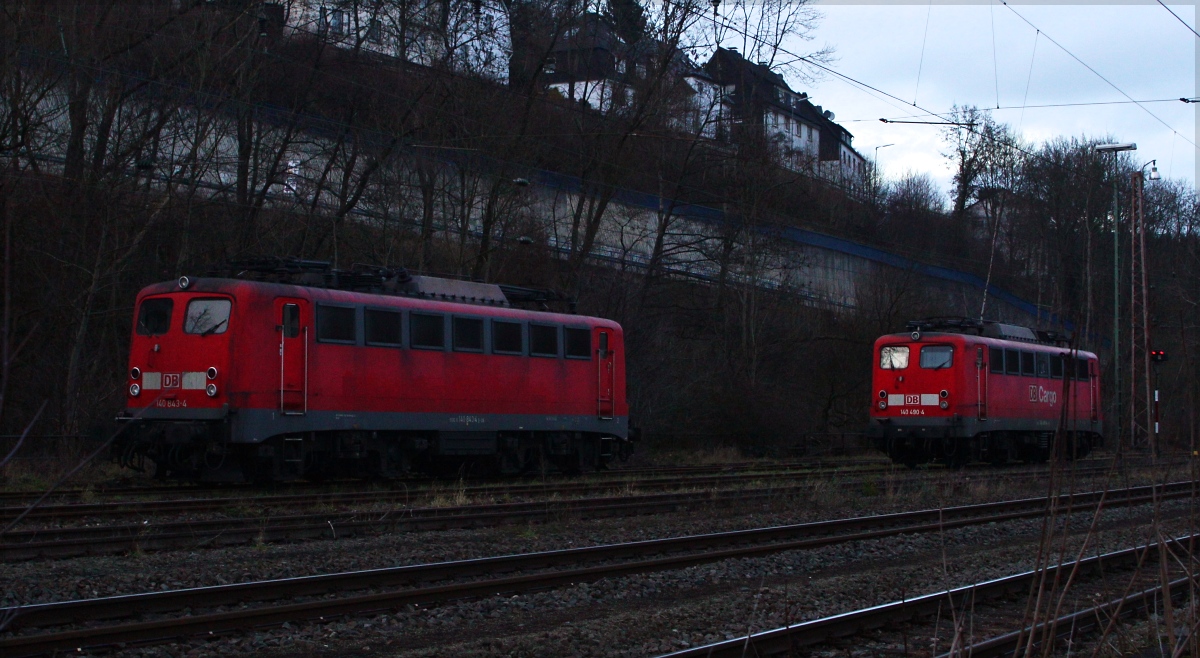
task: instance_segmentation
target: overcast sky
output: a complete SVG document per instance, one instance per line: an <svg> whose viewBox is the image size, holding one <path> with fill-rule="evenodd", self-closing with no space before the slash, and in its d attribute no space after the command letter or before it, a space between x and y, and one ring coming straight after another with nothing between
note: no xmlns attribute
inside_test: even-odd
<svg viewBox="0 0 1200 658"><path fill-rule="evenodd" d="M814 102L835 113L837 121L854 134L854 147L867 158L875 157L875 146L895 145L878 150L879 167L892 179L911 171L927 173L948 190L951 174L941 138L942 126L880 123L879 118L900 119L924 113L907 102L935 112L945 112L955 104L994 108L993 115L1036 143L1055 137L1107 137L1138 144L1139 162L1157 159L1161 175L1196 183L1196 105L1178 101L1044 108L1035 105L1128 101L1123 92L1137 101L1196 98L1196 35L1155 1L1138 5L1090 4L1014 4L988 3L856 4L846 0L823 0L815 6L824 14L812 42L789 44L788 49L801 53L826 44L836 49L834 70L905 100L885 99L829 75L814 84L792 84L799 91L807 91ZM1190 26L1195 27L1196 6L1167 3ZM1050 40L1056 42L1114 84L1107 83Z"/></svg>

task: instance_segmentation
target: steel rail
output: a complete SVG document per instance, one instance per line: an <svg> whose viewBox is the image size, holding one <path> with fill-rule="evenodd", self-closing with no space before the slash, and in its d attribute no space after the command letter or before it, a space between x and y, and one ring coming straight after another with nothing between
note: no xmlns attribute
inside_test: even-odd
<svg viewBox="0 0 1200 658"><path fill-rule="evenodd" d="M589 473L581 477L599 486L610 481L633 477L673 477L727 474L778 473L877 473L906 470L892 465L881 465L877 462L862 464L825 465L796 462L777 463L736 463L701 466L620 468ZM269 485L237 483L211 487L183 483L176 485L61 490L54 493L52 497L62 500L86 497L110 497L184 494L193 495L209 492L268 492L281 489L294 489L327 488L331 486L364 486L363 482L346 480L333 482L286 482ZM530 483L519 477L502 479L484 478L470 478L471 486L485 488L489 486L505 487L514 486L548 487L579 482L580 477L548 474L543 481ZM422 477L391 480L387 483L393 487L415 485L410 491L421 491L447 484L450 480ZM41 491L0 491L0 502L13 503L36 498L41 495Z"/></svg>
<svg viewBox="0 0 1200 658"><path fill-rule="evenodd" d="M1047 499L1008 501L1017 505L1040 501L1042 508L997 514L998 503L889 515L892 519L924 515L919 524L846 534L804 538L822 526L836 525L861 530L865 524L879 521L880 516L692 536L443 563L439 563L64 602L0 609L0 615L12 620L10 628L44 627L127 616L144 612L162 613L186 608L199 609L237 603L327 594L345 590L387 587L605 560L633 559L633 562L538 573L529 575L274 606L44 634L0 638L0 651L12 656L40 654L65 649L128 642L158 641L197 633L220 632L291 621L397 608L408 604L438 602L468 597L527 591L621 575L676 569L734 558L743 558L905 534L935 532L953 528L1041 516ZM1153 501L1153 496L1139 491L1137 496L1105 501L1105 505L1138 504ZM1094 492L1090 502L1075 501L1074 511L1081 512L1097 507L1104 492ZM1186 494L1159 492L1159 498ZM683 551L706 551L673 555Z"/></svg>
<svg viewBox="0 0 1200 658"><path fill-rule="evenodd" d="M178 514L211 512L249 506L266 508L406 502L423 502L448 494L476 497L511 497L557 495L586 495L628 488L651 491L685 487L709 487L730 486L767 480L791 481L799 479L822 480L846 477L844 484L856 486L875 473L851 472L814 473L787 471L770 473L745 473L642 480L499 486L478 486L459 489L425 489L413 491L399 490L272 495L250 498L217 497L43 505L25 515L26 519L109 518L157 514ZM997 471L984 476L990 479L1035 479L1049 475L1049 470L1033 471ZM933 481L945 478L949 473L913 474L904 473L904 480L911 482ZM26 507L0 507L0 522L13 519L25 513ZM1074 471L1074 475L1086 477L1109 472L1106 467L1088 467Z"/></svg>
<svg viewBox="0 0 1200 658"><path fill-rule="evenodd" d="M1114 617L1123 618L1152 612L1158 608L1164 598L1164 588L1173 598L1183 595L1194 581L1194 577L1186 576L1169 582L1165 588L1162 584L1102 604L1029 627L971 645L953 653L942 654L939 658L960 658L967 655L973 658L987 658L1016 655L1021 650L1021 644L1028 641L1031 633L1035 634L1033 645L1040 648L1048 641L1069 639L1095 631Z"/></svg>
<svg viewBox="0 0 1200 658"><path fill-rule="evenodd" d="M271 495L249 498L210 497L174 499L163 501L128 501L101 503L79 503L44 505L28 514L25 518L66 518L120 516L154 513L190 513L219 510L250 505L262 507L332 504L352 504L424 500L446 495L509 497L539 495L577 495L629 488L654 490L688 486L711 486L732 485L763 480L793 480L801 478L830 478L836 475L789 472L715 475L640 480L499 486L476 486L460 488L343 492L329 492L304 494ZM0 507L0 521L14 518L25 511L24 507Z"/></svg>
<svg viewBox="0 0 1200 658"><path fill-rule="evenodd" d="M803 484L784 487L594 498L429 508L408 508L381 512L312 514L173 522L26 530L8 532L0 542L0 562L46 558L59 558L120 553L136 550L144 551L221 546L258 541L262 543L348 536L365 532L437 530L470 528L514 522L531 522L568 514L590 518L637 515L675 511L688 506L743 504L794 496L809 491L812 485Z"/></svg>
<svg viewBox="0 0 1200 658"><path fill-rule="evenodd" d="M952 469L934 468L915 471L896 465L881 465L877 462L854 463L814 464L803 462L785 462L776 464L739 463L686 467L655 467L616 469L586 474L587 481L549 476L550 480L532 483L508 480L474 480L468 489L513 488L528 487L534 489L570 485L602 487L620 478L639 477L735 474L750 475L755 473L796 475L805 474L824 476L890 474L937 474L950 475L957 472ZM267 493L281 489L329 488L330 483L292 482L270 486L239 484L231 484L213 488L187 484L160 486L60 490L51 495L54 500L69 500L87 497L106 498L180 494L190 496L211 492L225 493L230 492ZM414 484L409 493L431 491L450 481L420 478L389 481L391 486ZM35 499L42 494L38 491L0 492L0 503L14 504ZM1034 471L1017 471L985 465L969 465L966 472L981 471L999 473L1048 472L1044 467ZM1085 466L1096 471L1111 467L1110 459L1086 459L1076 463L1102 462L1099 466ZM361 486L361 482L339 481L332 486ZM1124 466L1140 466L1127 458ZM354 491L325 493L363 493Z"/></svg>
<svg viewBox="0 0 1200 658"><path fill-rule="evenodd" d="M659 658L740 658L746 655L761 656L788 653L797 649L826 643L831 639L853 636L893 623L904 622L934 615L940 611L1028 590L1035 580L1061 569L1069 571L1077 566L1073 561L1031 571L831 616L803 622L711 644L694 647L664 655ZM1153 543L1078 560L1080 572L1100 570L1156 557L1157 544ZM966 649L955 652L954 657L966 656L977 657L1002 655L1003 648L1015 645L1017 633L993 640L998 653L980 653ZM1071 618L1098 611L1094 609L1062 618L1069 626ZM1197 539L1200 535L1171 540L1171 544ZM1127 599L1147 596L1148 590Z"/></svg>

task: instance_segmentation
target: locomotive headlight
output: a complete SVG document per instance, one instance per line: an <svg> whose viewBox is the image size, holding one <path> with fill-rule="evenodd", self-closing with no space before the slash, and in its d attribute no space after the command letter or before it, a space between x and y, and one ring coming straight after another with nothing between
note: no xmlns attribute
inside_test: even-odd
<svg viewBox="0 0 1200 658"><path fill-rule="evenodd" d="M884 410L888 407L886 400L880 400L877 405L880 410Z"/></svg>
<svg viewBox="0 0 1200 658"><path fill-rule="evenodd" d="M940 391L939 396L943 399L949 398L948 397L948 391L944 389Z"/></svg>
<svg viewBox="0 0 1200 658"><path fill-rule="evenodd" d="M878 396L881 400L886 399L887 395L887 393L885 390L881 390L878 392Z"/></svg>
<svg viewBox="0 0 1200 658"><path fill-rule="evenodd" d="M948 401L946 400L941 400L939 404L940 408L944 410L948 409L949 405Z"/></svg>
<svg viewBox="0 0 1200 658"><path fill-rule="evenodd" d="M135 367L131 369L130 377L135 380L140 378L141 372L139 368Z"/></svg>
<svg viewBox="0 0 1200 658"><path fill-rule="evenodd" d="M218 371L216 367L210 367L207 371L207 378L211 380L216 378L218 374Z"/></svg>
<svg viewBox="0 0 1200 658"><path fill-rule="evenodd" d="M140 385L134 382L129 388L130 395L135 397L139 396L141 389Z"/></svg>
<svg viewBox="0 0 1200 658"><path fill-rule="evenodd" d="M206 386L206 392L209 397L216 397L218 390L216 384L211 383Z"/></svg>

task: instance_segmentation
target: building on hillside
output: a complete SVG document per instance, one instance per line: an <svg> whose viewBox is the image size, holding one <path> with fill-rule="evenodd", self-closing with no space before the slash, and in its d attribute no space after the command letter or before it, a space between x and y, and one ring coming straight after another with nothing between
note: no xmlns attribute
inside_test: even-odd
<svg viewBox="0 0 1200 658"><path fill-rule="evenodd" d="M549 57L545 59L542 74L547 87L565 98L604 113L627 106L631 100L634 82L640 70L644 75L645 63L640 60L640 49L632 48L621 39L609 23L597 14L588 13L564 28L555 40Z"/></svg>
<svg viewBox="0 0 1200 658"><path fill-rule="evenodd" d="M779 149L782 162L793 170L806 171L853 189L860 189L868 174L865 159L852 147L852 134L835 122L833 113L811 103L806 93L793 91L783 77L764 62L756 63L748 61L734 48L718 48L703 69L721 89L723 112L727 119L718 132L719 138L730 140L750 138L760 138Z"/></svg>

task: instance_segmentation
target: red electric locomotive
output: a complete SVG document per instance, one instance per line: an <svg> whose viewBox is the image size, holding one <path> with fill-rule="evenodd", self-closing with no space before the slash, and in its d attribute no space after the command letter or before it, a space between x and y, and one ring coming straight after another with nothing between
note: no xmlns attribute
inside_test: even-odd
<svg viewBox="0 0 1200 658"><path fill-rule="evenodd" d="M287 261L280 265L249 267L235 278L187 278L149 286L138 294L131 348L127 406L120 417L130 424L119 441L118 456L128 466L152 459L159 475L204 481L255 481L339 477L392 477L413 471L444 473L468 465L476 472L514 473L548 469L571 472L599 467L630 450L622 328L604 319L513 308L509 295L537 301L539 291L428 277L410 277L401 270L336 271L323 262Z"/></svg>
<svg viewBox="0 0 1200 658"><path fill-rule="evenodd" d="M996 322L946 318L909 322L909 333L885 335L874 342L873 397L869 433L894 462L912 466L933 460L957 466L974 460L1002 464L1013 458L1031 463L1048 459L1058 435L1070 443L1063 455L1080 457L1103 442L1099 361L1095 354L1066 348L1066 341L1056 334Z"/></svg>

